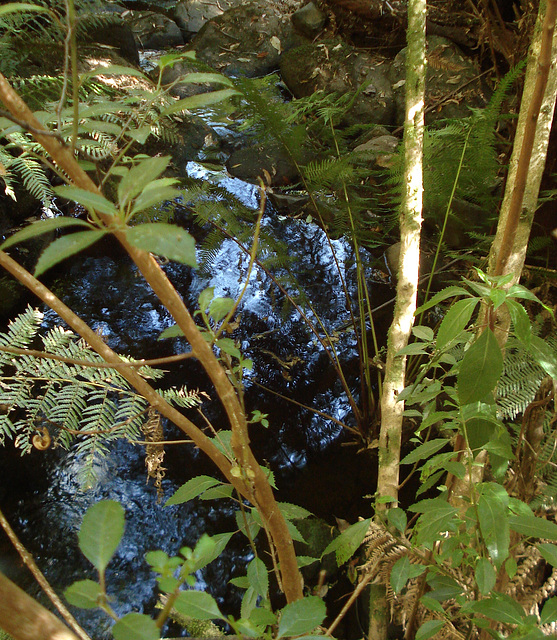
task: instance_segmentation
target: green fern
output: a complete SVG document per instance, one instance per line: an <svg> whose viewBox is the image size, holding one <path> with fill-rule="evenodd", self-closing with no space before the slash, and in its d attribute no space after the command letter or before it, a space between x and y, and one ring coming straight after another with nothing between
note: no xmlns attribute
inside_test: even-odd
<svg viewBox="0 0 557 640"><path fill-rule="evenodd" d="M82 462L81 480L88 485L92 483L101 458L106 454L112 441L121 437L133 441L139 439L149 405L143 397L137 394L117 370L104 367L90 367L53 358L37 357L31 353L15 354L0 349L0 404L6 408L0 416L0 444L7 439L15 439L15 445L25 453L33 448L33 436L47 432L54 445L68 449L74 442ZM43 352L75 361L103 363L103 359L82 340L66 329L56 326L40 336ZM29 308L10 324L6 333L0 334L0 346L27 348L38 339L43 316L38 310ZM200 404L198 393L183 388L162 390L162 395L175 406L190 408ZM159 379L164 375L161 371L148 367L142 367L137 371L146 378Z"/></svg>

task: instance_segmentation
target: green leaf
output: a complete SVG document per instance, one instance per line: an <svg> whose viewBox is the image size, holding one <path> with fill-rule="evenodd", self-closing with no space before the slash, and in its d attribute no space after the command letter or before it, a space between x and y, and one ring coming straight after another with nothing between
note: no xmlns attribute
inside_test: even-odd
<svg viewBox="0 0 557 640"><path fill-rule="evenodd" d="M126 229L126 239L135 247L143 250L193 267L197 267L195 248L195 242L191 235L184 229L175 225L160 222L140 225Z"/></svg>
<svg viewBox="0 0 557 640"><path fill-rule="evenodd" d="M444 532L454 530L457 525L457 518L458 510L447 503L442 497L433 499L423 500L416 504L409 507L410 510L424 513L418 520L416 527L418 532L417 537L417 545L425 544L429 548L437 541Z"/></svg>
<svg viewBox="0 0 557 640"><path fill-rule="evenodd" d="M124 532L125 519L123 506L112 500L104 500L95 504L88 509L83 519L78 538L80 550L99 572L103 573L119 544Z"/></svg>
<svg viewBox="0 0 557 640"><path fill-rule="evenodd" d="M247 575L250 586L253 588L256 594L261 596L267 599L269 583L267 568L261 559L255 558L248 564Z"/></svg>
<svg viewBox="0 0 557 640"><path fill-rule="evenodd" d="M180 190L173 187L168 183L174 183L175 179L161 178L148 184L138 197L134 201L131 213L132 216L138 212L146 210L156 205L159 205L164 202L171 202L181 195Z"/></svg>
<svg viewBox="0 0 557 640"><path fill-rule="evenodd" d="M201 544L196 545L195 551L196 561L195 570L205 567L219 557L224 550L229 541L234 534L234 532L226 532L228 533L217 534L210 537L211 545L206 547L205 549L201 549ZM203 537L208 538L208 535Z"/></svg>
<svg viewBox="0 0 557 640"><path fill-rule="evenodd" d="M432 342L434 338L434 333L432 328L426 326L419 325L412 327L412 332L414 336L420 340L427 342Z"/></svg>
<svg viewBox="0 0 557 640"><path fill-rule="evenodd" d="M322 623L326 614L326 607L324 602L317 596L309 596L286 605L280 612L280 619L277 638L301 635L310 632Z"/></svg>
<svg viewBox="0 0 557 640"><path fill-rule="evenodd" d="M469 297L470 293L465 288L458 286L450 286L435 294L428 302L427 302L417 308L414 314L415 316L419 315L428 309L451 297L465 296Z"/></svg>
<svg viewBox="0 0 557 640"><path fill-rule="evenodd" d="M229 312L233 308L235 303L233 299L229 298L215 298L210 302L208 313L215 323L220 322Z"/></svg>
<svg viewBox="0 0 557 640"><path fill-rule="evenodd" d="M521 624L524 618L524 612L521 606L509 596L502 594L495 594L489 598L470 603L469 608L473 612L481 614L493 620L506 624Z"/></svg>
<svg viewBox="0 0 557 640"><path fill-rule="evenodd" d="M259 596L252 586L249 586L246 591L242 599L240 615L241 615L241 618L246 620L250 618L252 611L256 608L257 602Z"/></svg>
<svg viewBox="0 0 557 640"><path fill-rule="evenodd" d="M199 308L204 312L205 312L210 303L214 296L214 287L207 287L199 294L198 300Z"/></svg>
<svg viewBox="0 0 557 640"><path fill-rule="evenodd" d="M449 309L439 327L436 340L436 345L437 349L442 350L449 345L454 339L458 337L468 324L479 301L477 298L465 298L455 302Z"/></svg>
<svg viewBox="0 0 557 640"><path fill-rule="evenodd" d="M447 439L433 439L422 444L417 447L400 461L400 464L412 464L424 458L428 458L445 446L450 441Z"/></svg>
<svg viewBox="0 0 557 640"><path fill-rule="evenodd" d="M50 10L45 7L39 6L34 4L24 3L15 2L6 4L0 7L0 16L10 13L17 12L15 13L34 12L47 13L51 13Z"/></svg>
<svg viewBox="0 0 557 640"><path fill-rule="evenodd" d="M460 403L464 405L485 399L495 388L502 372L503 360L501 349L492 331L487 327L480 336L470 347L466 352L460 365L457 386Z"/></svg>
<svg viewBox="0 0 557 640"><path fill-rule="evenodd" d="M396 594L400 593L410 579L414 578L422 574L427 568L423 565L411 563L409 557L406 555L397 560L393 566L391 571L390 582L394 592Z"/></svg>
<svg viewBox="0 0 557 640"><path fill-rule="evenodd" d="M174 607L180 614L199 620L224 619L214 598L206 592L191 590L180 592L175 602Z"/></svg>
<svg viewBox="0 0 557 640"><path fill-rule="evenodd" d="M544 370L544 371L554 379L557 379L557 358L553 349L548 345L546 341L537 336L532 336L530 344L527 346L528 350L537 362Z"/></svg>
<svg viewBox="0 0 557 640"><path fill-rule="evenodd" d="M112 633L115 640L158 640L160 637L160 631L154 620L147 615L134 612L127 614L122 618L116 622L112 628Z"/></svg>
<svg viewBox="0 0 557 640"><path fill-rule="evenodd" d="M387 515L387 519L389 523L397 529L400 533L404 534L407 524L407 517L405 512L400 508L396 507L388 510Z"/></svg>
<svg viewBox="0 0 557 640"><path fill-rule="evenodd" d="M295 504L279 502L278 505L279 509L286 520L304 519L309 517L313 514L306 509Z"/></svg>
<svg viewBox="0 0 557 640"><path fill-rule="evenodd" d="M221 484L209 489L199 496L200 500L206 501L207 500L213 500L217 499L230 498L234 491L234 487L229 484Z"/></svg>
<svg viewBox="0 0 557 640"><path fill-rule="evenodd" d="M227 77L217 73L203 72L192 72L180 77L177 81L181 84L194 83L198 84L203 83L221 84L230 87L234 87L233 82Z"/></svg>
<svg viewBox="0 0 557 640"><path fill-rule="evenodd" d="M236 345L234 340L230 338L222 338L216 341L215 346L225 353L233 357L241 358L241 353Z"/></svg>
<svg viewBox="0 0 557 640"><path fill-rule="evenodd" d="M64 596L71 605L81 608L88 609L97 608L101 591L100 585L96 582L88 579L75 582L64 591Z"/></svg>
<svg viewBox="0 0 557 640"><path fill-rule="evenodd" d="M72 201L99 212L114 216L118 213L114 204L108 200L101 194L82 189L72 185L61 185L52 189L59 196Z"/></svg>
<svg viewBox="0 0 557 640"><path fill-rule="evenodd" d="M80 74L80 78L81 80L92 77L101 76L124 75L138 77L148 81L150 80L145 74L136 68L123 65L110 65L107 67L98 67L90 71Z"/></svg>
<svg viewBox="0 0 557 640"><path fill-rule="evenodd" d="M222 101L236 95L242 95L236 89L224 89L222 90L195 95L179 100L167 108L162 110L160 116L166 116L190 109L205 107Z"/></svg>
<svg viewBox="0 0 557 640"><path fill-rule="evenodd" d="M304 568L302 567L308 566L316 562L319 562L319 558L315 558L310 556L298 555L296 559L297 559L297 563L299 568Z"/></svg>
<svg viewBox="0 0 557 640"><path fill-rule="evenodd" d="M439 632L443 627L445 623L443 620L429 620L422 624L417 631L415 636L415 640L427 640Z"/></svg>
<svg viewBox="0 0 557 640"><path fill-rule="evenodd" d="M515 335L521 342L527 346L531 343L532 333L532 327L528 314L522 305L514 300L511 299L507 299L507 308L513 324Z"/></svg>
<svg viewBox="0 0 557 640"><path fill-rule="evenodd" d="M509 525L511 529L525 536L537 538L545 538L553 540L557 540L557 524L548 520L534 516L511 516L509 519Z"/></svg>
<svg viewBox="0 0 557 640"><path fill-rule="evenodd" d="M475 578L481 595L486 595L491 592L495 585L497 576L494 568L487 558L479 558L476 565Z"/></svg>
<svg viewBox="0 0 557 640"><path fill-rule="evenodd" d="M542 556L546 561L554 567L557 567L557 546L549 543L541 543L536 545Z"/></svg>
<svg viewBox="0 0 557 640"><path fill-rule="evenodd" d="M183 337L184 335L183 331L181 330L179 326L175 324L162 331L157 340L159 340L176 337Z"/></svg>
<svg viewBox="0 0 557 640"><path fill-rule="evenodd" d="M104 236L107 232L103 230L96 230L94 231L86 231L73 233L55 240L43 251L36 265L34 275L37 277L56 264L90 246Z"/></svg>
<svg viewBox="0 0 557 640"><path fill-rule="evenodd" d="M236 511L235 516L236 522L239 530L251 540L254 540L259 532L261 527L254 516L253 512L246 512L245 515L240 511Z"/></svg>
<svg viewBox="0 0 557 640"><path fill-rule="evenodd" d="M551 624L557 621L557 597L550 597L545 603L542 609L540 616L540 621L542 625Z"/></svg>
<svg viewBox="0 0 557 640"><path fill-rule="evenodd" d="M144 190L146 185L157 179L166 169L170 161L170 156L152 157L143 160L135 166L127 171L118 186L118 201L121 209L132 199Z"/></svg>
<svg viewBox="0 0 557 640"><path fill-rule="evenodd" d="M350 558L362 543L371 522L371 517L351 525L345 530L328 545L321 555L322 557L335 550L337 563L340 566Z"/></svg>
<svg viewBox="0 0 557 640"><path fill-rule="evenodd" d="M481 485L481 491L477 509L480 529L491 558L498 570L509 555L510 535L508 516L509 497L504 487L495 483L486 483Z"/></svg>
<svg viewBox="0 0 557 640"><path fill-rule="evenodd" d="M199 496L210 488L222 484L219 480L205 475L200 475L191 479L184 484L166 501L165 506L169 506L186 502Z"/></svg>
<svg viewBox="0 0 557 640"><path fill-rule="evenodd" d="M86 222L75 218L64 217L60 216L55 218L40 220L29 225L12 235L0 246L0 250L4 250L9 247L15 244L37 236L57 229L73 226L83 226L93 230L93 227Z"/></svg>

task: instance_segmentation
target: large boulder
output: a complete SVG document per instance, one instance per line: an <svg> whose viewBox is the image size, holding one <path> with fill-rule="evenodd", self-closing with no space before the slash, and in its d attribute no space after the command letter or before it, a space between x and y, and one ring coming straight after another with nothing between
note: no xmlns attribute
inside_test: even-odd
<svg viewBox="0 0 557 640"><path fill-rule="evenodd" d="M283 80L289 89L296 98L308 96L319 90L343 96L348 93L354 94L359 91L352 106L343 119L343 124L392 124L394 112L394 102L391 84L386 75L387 65L381 60L374 58L371 54L357 50L348 44L340 41L326 41L319 43L308 43L288 51L282 56L280 68Z"/></svg>
<svg viewBox="0 0 557 640"><path fill-rule="evenodd" d="M220 72L230 76L260 77L278 69L281 53L300 41L302 37L295 34L289 15L277 9L275 2L260 0L235 7L212 19L204 25L192 42L192 46L197 53L197 58Z"/></svg>
<svg viewBox="0 0 557 640"><path fill-rule="evenodd" d="M147 49L162 50L182 45L184 44L184 38L180 29L174 21L164 15L152 12L134 12L132 17L128 20L140 49Z"/></svg>

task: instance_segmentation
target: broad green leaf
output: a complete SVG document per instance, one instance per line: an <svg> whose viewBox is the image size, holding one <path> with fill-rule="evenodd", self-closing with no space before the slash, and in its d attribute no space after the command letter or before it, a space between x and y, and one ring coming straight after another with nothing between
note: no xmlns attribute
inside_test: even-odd
<svg viewBox="0 0 557 640"><path fill-rule="evenodd" d="M396 594L400 593L410 579L414 578L422 574L427 568L423 565L411 563L409 557L406 555L397 560L393 566L391 571L390 582L394 592Z"/></svg>
<svg viewBox="0 0 557 640"><path fill-rule="evenodd" d="M480 336L470 347L466 352L460 365L457 386L460 402L463 405L482 400L494 390L502 372L503 360L501 349L492 331L487 327Z"/></svg>
<svg viewBox="0 0 557 640"><path fill-rule="evenodd" d="M229 298L215 298L210 302L208 313L215 323L220 322L229 312L233 307L235 303L233 299Z"/></svg>
<svg viewBox="0 0 557 640"><path fill-rule="evenodd" d="M51 13L50 10L45 7L33 4L16 2L14 3L10 3L0 6L0 16L10 13L38 12L45 13Z"/></svg>
<svg viewBox="0 0 557 640"><path fill-rule="evenodd" d="M63 217L56 217L35 222L29 225L12 235L0 246L0 250L4 250L12 245L48 232L58 229L73 226L83 226L92 229L94 228L86 222L75 218Z"/></svg>
<svg viewBox="0 0 557 640"><path fill-rule="evenodd" d="M236 89L224 89L222 90L200 94L192 96L179 100L167 108L162 110L161 116L166 116L190 109L205 107L222 101L236 95L241 95Z"/></svg>
<svg viewBox="0 0 557 640"><path fill-rule="evenodd" d="M203 501L212 500L226 498L230 498L234 491L234 487L229 484L221 484L209 489L199 496L200 500L205 500Z"/></svg>
<svg viewBox="0 0 557 640"><path fill-rule="evenodd" d="M445 623L444 620L429 620L422 624L417 631L415 636L415 640L427 640L432 637L440 631L443 627Z"/></svg>
<svg viewBox="0 0 557 640"><path fill-rule="evenodd" d="M434 599L427 595L425 595L420 598L420 603L426 608L439 613L443 614L444 610L442 605L439 601Z"/></svg>
<svg viewBox="0 0 557 640"><path fill-rule="evenodd" d="M310 556L298 555L296 559L297 559L297 563L299 568L304 568L302 567L308 566L316 562L319 562L319 558L314 558Z"/></svg>
<svg viewBox="0 0 557 640"><path fill-rule="evenodd" d="M206 287L200 294L198 298L198 303L201 310L205 312L210 303L214 296L214 287Z"/></svg>
<svg viewBox="0 0 557 640"><path fill-rule="evenodd" d="M114 216L118 213L114 204L108 200L101 194L85 190L72 185L61 185L52 189L59 196L72 201L99 212Z"/></svg>
<svg viewBox="0 0 557 640"><path fill-rule="evenodd" d="M150 223L126 228L126 239L135 247L143 250L193 267L197 267L195 248L195 242L191 235L184 229L175 225L160 222L158 223Z"/></svg>
<svg viewBox="0 0 557 640"><path fill-rule="evenodd" d="M518 602L514 600L509 596L502 594L495 594L488 598L471 603L468 608L473 612L481 614L493 620L506 624L521 624L524 618L524 611Z"/></svg>
<svg viewBox="0 0 557 640"><path fill-rule="evenodd" d="M246 591L242 599L241 608L240 615L241 613L241 618L246 620L250 618L252 611L256 608L257 602L259 595L253 587L249 586Z"/></svg>
<svg viewBox="0 0 557 640"><path fill-rule="evenodd" d="M455 302L450 308L443 319L439 327L436 340L436 345L437 349L442 350L446 347L466 328L479 301L477 298L465 298Z"/></svg>
<svg viewBox="0 0 557 640"><path fill-rule="evenodd" d="M527 312L521 304L511 299L507 299L507 308L512 321L515 335L523 344L528 345L531 343L532 333L532 327L530 319Z"/></svg>
<svg viewBox="0 0 557 640"><path fill-rule="evenodd" d="M95 504L88 509L83 519L78 538L80 550L99 572L103 573L117 548L123 535L125 522L124 509L119 503L112 500L104 500Z"/></svg>
<svg viewBox="0 0 557 640"><path fill-rule="evenodd" d="M224 550L229 541L234 534L234 532L229 532L227 533L217 534L210 537L210 539L213 543L210 548L205 549L202 555L199 555L196 565L196 570L209 564L219 557ZM196 546L195 552L199 554L198 547Z"/></svg>
<svg viewBox="0 0 557 640"><path fill-rule="evenodd" d="M511 529L525 536L537 538L545 538L553 540L557 540L557 524L548 520L534 516L511 516L509 519L509 525Z"/></svg>
<svg viewBox="0 0 557 640"><path fill-rule="evenodd" d="M424 343L420 342L416 342L407 345L399 350L397 352L396 356L411 355L427 355L428 351L424 347Z"/></svg>
<svg viewBox="0 0 557 640"><path fill-rule="evenodd" d="M313 514L306 509L295 504L279 502L278 505L279 509L286 520L300 519L304 519L309 517Z"/></svg>
<svg viewBox="0 0 557 640"><path fill-rule="evenodd" d="M105 235L107 231L101 230L87 231L73 233L53 241L42 253L36 265L34 275L37 277L56 264L88 247L97 241Z"/></svg>
<svg viewBox="0 0 557 640"><path fill-rule="evenodd" d="M426 581L432 590L428 594L428 596L442 602L455 598L462 594L464 590L463 586L449 576L430 572L427 576Z"/></svg>
<svg viewBox="0 0 557 640"><path fill-rule="evenodd" d="M504 487L495 483L486 483L481 486L480 496L477 508L480 529L491 558L498 570L509 555L510 535L508 516L508 509L509 497Z"/></svg>
<svg viewBox="0 0 557 640"><path fill-rule="evenodd" d="M277 638L301 635L310 632L322 623L326 614L326 607L324 602L318 596L309 596L289 604L281 610Z"/></svg>
<svg viewBox="0 0 557 640"><path fill-rule="evenodd" d="M405 512L401 508L397 507L388 510L387 515L387 519L389 523L397 529L400 533L404 534L407 524L407 517Z"/></svg>
<svg viewBox="0 0 557 640"><path fill-rule="evenodd" d="M428 302L427 302L417 308L414 314L416 316L421 314L421 313L447 299L452 297L465 296L469 297L470 293L465 288L458 286L450 286L435 294Z"/></svg>
<svg viewBox="0 0 557 640"><path fill-rule="evenodd" d="M230 338L221 338L215 342L215 346L225 353L233 357L237 358L241 358L241 353L236 345L234 340Z"/></svg>
<svg viewBox="0 0 557 640"><path fill-rule="evenodd" d="M444 532L454 530L457 525L457 518L458 510L441 498L437 498L430 500L424 500L415 505L410 506L410 510L424 513L418 520L416 527L418 532L417 537L417 545L425 544L429 549L437 541Z"/></svg>
<svg viewBox="0 0 557 640"><path fill-rule="evenodd" d="M550 597L545 603L542 609L540 616L540 621L542 625L551 624L557 621L557 597Z"/></svg>
<svg viewBox="0 0 557 640"><path fill-rule="evenodd" d="M160 205L161 203L174 201L181 194L180 190L168 185L161 185L160 187L153 189L145 189L135 200L131 212L132 216L141 211L147 210L156 205ZM167 178L162 178L155 181L155 183L166 182Z"/></svg>
<svg viewBox="0 0 557 640"><path fill-rule="evenodd" d="M412 332L414 336L420 340L424 341L429 342L433 341L434 335L433 329L427 326L417 325L412 328Z"/></svg>
<svg viewBox="0 0 557 640"><path fill-rule="evenodd" d="M412 464L424 458L428 458L445 446L450 441L447 439L436 439L425 442L417 447L400 461L400 464Z"/></svg>
<svg viewBox="0 0 557 640"><path fill-rule="evenodd" d="M528 350L537 362L544 370L544 371L554 379L557 379L557 358L553 349L548 345L546 341L537 336L532 336L530 344L527 346Z"/></svg>
<svg viewBox="0 0 557 640"><path fill-rule="evenodd" d="M240 511L236 511L235 516L236 522L239 530L251 540L254 540L261 528L260 524L257 521L252 512L245 512L245 514Z"/></svg>
<svg viewBox="0 0 557 640"><path fill-rule="evenodd" d="M269 583L267 568L261 559L255 558L248 564L247 575L250 586L253 588L256 594L261 596L267 599ZM242 617L245 617L242 613Z"/></svg>
<svg viewBox="0 0 557 640"><path fill-rule="evenodd" d="M557 545L552 544L548 543L541 543L536 545L542 556L546 561L554 567L557 567Z"/></svg>
<svg viewBox="0 0 557 640"><path fill-rule="evenodd" d="M199 620L224 619L214 598L206 592L191 590L180 592L175 602L174 607L180 614Z"/></svg>
<svg viewBox="0 0 557 640"><path fill-rule="evenodd" d="M112 628L112 633L115 640L158 640L160 637L160 631L154 620L147 615L134 612L127 614L122 618L116 622Z"/></svg>
<svg viewBox="0 0 557 640"><path fill-rule="evenodd" d="M191 479L185 483L166 501L165 506L169 506L186 502L199 496L210 488L222 484L219 480L205 475L200 475Z"/></svg>
<svg viewBox="0 0 557 640"><path fill-rule="evenodd" d="M178 325L173 325L162 331L157 340L159 340L176 337L183 337L184 333L183 332Z"/></svg>
<svg viewBox="0 0 557 640"><path fill-rule="evenodd" d="M233 82L227 77L217 73L203 72L192 72L180 77L177 81L181 84L194 83L198 84L203 83L221 84L230 87L234 87Z"/></svg>
<svg viewBox="0 0 557 640"><path fill-rule="evenodd" d="M92 77L101 76L106 76L121 75L138 77L148 81L150 79L142 72L135 68L122 65L110 65L106 67L100 67L84 73L80 75L81 80Z"/></svg>
<svg viewBox="0 0 557 640"><path fill-rule="evenodd" d="M250 621L255 624L264 628L268 626L276 623L276 615L268 609L261 607L256 607L252 612L250 616Z"/></svg>
<svg viewBox="0 0 557 640"><path fill-rule="evenodd" d="M495 585L497 576L494 568L487 558L479 558L476 564L475 577L479 590L482 595L486 595L491 592Z"/></svg>
<svg viewBox="0 0 557 640"><path fill-rule="evenodd" d="M321 556L322 557L334 551L336 554L336 559L339 566L348 560L354 553L362 543L371 522L371 517L351 525L330 543L323 552Z"/></svg>
<svg viewBox="0 0 557 640"><path fill-rule="evenodd" d="M147 158L128 170L118 185L118 198L119 206L122 208L132 199L144 190L146 185L157 179L166 169L170 161L170 156L159 157L155 157Z"/></svg>
<svg viewBox="0 0 557 640"><path fill-rule="evenodd" d="M290 521L286 519L286 525L289 532L293 540L302 543L306 543L306 541L301 533L295 525ZM262 526L262 523L259 524Z"/></svg>
<svg viewBox="0 0 557 640"><path fill-rule="evenodd" d="M88 609L97 608L99 603L99 597L101 594L101 589L98 583L88 579L75 582L64 591L64 595L67 601L72 605L81 608Z"/></svg>

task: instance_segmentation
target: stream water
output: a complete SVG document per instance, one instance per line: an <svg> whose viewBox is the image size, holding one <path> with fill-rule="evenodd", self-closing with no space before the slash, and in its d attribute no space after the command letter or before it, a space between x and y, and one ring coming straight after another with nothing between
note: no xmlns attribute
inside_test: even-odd
<svg viewBox="0 0 557 640"><path fill-rule="evenodd" d="M234 334L245 356L252 358L255 365L245 378L247 408L269 414L269 429L253 424L250 433L257 458L269 465L275 474L281 500L298 503L332 523L335 516L353 521L370 510L365 496L375 491L373 465L368 453L356 455L356 446L348 447L348 434L335 422L263 390L263 386L350 424L350 408L327 355L298 312L284 303L284 297L259 267L255 267L239 309L241 321ZM20 458L8 449L0 451L4 471L0 493L0 505L58 593L78 578L95 578L94 571L77 549L77 531L87 507L102 498L118 500L126 510L126 535L106 573L113 608L121 615L131 610L152 612L156 601L156 582L143 558L147 551L162 548L172 556L183 546L193 546L204 531L210 534L236 530L231 500L197 501L174 507L163 507L151 482L147 484L143 449L121 440L99 464L97 485L85 492L78 482L80 459L76 452L57 449ZM186 345L179 339L157 341L160 332L174 323L138 274L134 265L110 244L62 265L52 283L53 290L117 351L135 357L152 358L183 351ZM269 206L261 224L290 247L296 277L313 302L312 321L318 315L328 333L337 330L348 317L338 269L352 288L354 270L352 249L343 239L329 243L319 226L278 216ZM195 308L199 292L212 285L217 296L237 297L244 285L249 257L232 241L226 241L214 256L209 276L173 262L163 268L191 309ZM240 595L228 580L243 573L252 553L245 538L237 533L222 556L198 574L198 588L209 589L226 613L237 611ZM165 501L183 482L201 473L214 474L214 468L190 445L167 446L163 487ZM191 162L187 172L193 177L216 181L253 209L258 208L258 189L239 180L208 174L202 166ZM166 384L179 384L213 393L200 366L188 360L168 368ZM352 388L357 392L356 350L352 332L338 331L335 344ZM0 547L3 568L42 601L46 601L3 543ZM110 622L103 613L75 611L76 616L95 640L107 637ZM217 402L206 403L203 410L217 428L228 428ZM45 310L45 328L60 322L53 312ZM181 436L167 424L164 433L169 440ZM172 627L167 633L180 634Z"/></svg>

